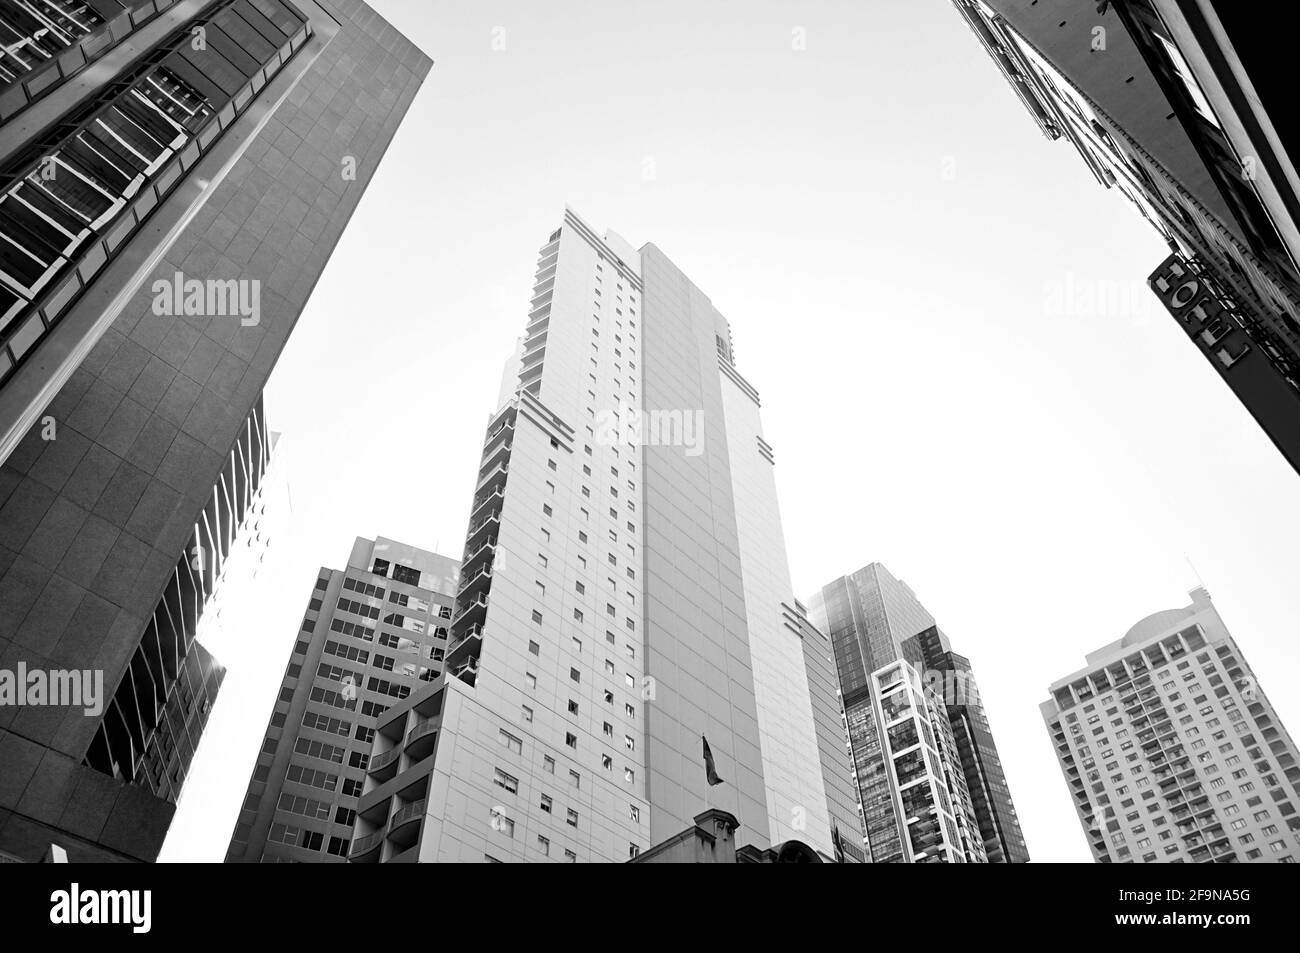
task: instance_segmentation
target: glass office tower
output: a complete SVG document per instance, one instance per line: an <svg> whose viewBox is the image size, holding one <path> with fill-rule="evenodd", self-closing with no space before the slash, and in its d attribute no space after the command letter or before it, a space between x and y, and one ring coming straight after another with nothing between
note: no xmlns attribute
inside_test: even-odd
<svg viewBox="0 0 1300 953"><path fill-rule="evenodd" d="M952 652L947 639L909 587L877 562L827 585L809 601L809 616L831 639L839 672L869 856L873 862L1024 862L1029 858L968 660Z"/></svg>

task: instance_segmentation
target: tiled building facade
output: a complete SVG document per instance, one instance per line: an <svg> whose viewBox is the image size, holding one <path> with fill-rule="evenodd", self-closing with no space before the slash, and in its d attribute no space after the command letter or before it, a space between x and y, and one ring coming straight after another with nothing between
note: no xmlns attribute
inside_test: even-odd
<svg viewBox="0 0 1300 953"><path fill-rule="evenodd" d="M108 19L88 30L95 68L77 71L74 53L65 53L53 80L44 68L35 95L26 72L22 105L8 85L0 93L7 112L1 149L5 235L25 251L5 259L0 290L0 668L101 669L108 694L116 693L247 424L257 413L264 385L320 273L431 64L410 42L358 0L154 0L130 5L126 22L100 2L87 5ZM0 849L36 858L55 837L74 859L153 859L170 821L171 803L86 765L100 722L62 709L0 708ZM177 277L226 289L258 288L257 307L232 313L231 300L167 312Z"/></svg>
<svg viewBox="0 0 1300 953"><path fill-rule="evenodd" d="M836 828L855 846L862 833L843 803L849 768L824 640L809 651L806 639L818 637L791 593L772 472L774 454L760 433L757 392L736 370L728 324L702 293L652 244L636 250L612 232L600 237L570 211L541 249L523 345L511 362L517 381L489 422L477 476L444 684L407 699L381 717L351 853L354 861L624 861L683 830L707 804L735 814L748 842L763 845L797 840L832 857ZM707 785L701 739L707 736L723 785Z"/></svg>

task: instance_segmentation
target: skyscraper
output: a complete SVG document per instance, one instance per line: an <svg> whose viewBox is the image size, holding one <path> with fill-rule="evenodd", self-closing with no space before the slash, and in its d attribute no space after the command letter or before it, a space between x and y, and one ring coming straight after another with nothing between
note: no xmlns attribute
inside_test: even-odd
<svg viewBox="0 0 1300 953"><path fill-rule="evenodd" d="M342 862L347 859L356 807L378 720L395 699L404 699L420 686L441 679L458 572L457 561L387 539L356 539L345 571L320 569L226 856L227 862L324 861Z"/></svg>
<svg viewBox="0 0 1300 953"><path fill-rule="evenodd" d="M192 746L204 699L183 676L198 664L209 700L215 669L192 650L195 623L220 553L244 517L267 447L262 389L321 271L431 63L360 0L208 0L201 2L94 0L73 4L36 0L5 19L0 85L0 508L0 669L99 671L112 705L101 718L53 707L0 707L0 851L35 859L56 839L73 859L154 859L185 772L170 759L173 736L160 734L176 709Z"/></svg>
<svg viewBox="0 0 1300 953"><path fill-rule="evenodd" d="M1121 192L1165 239L1171 253L1150 275L1149 283L1157 296L1291 464L1300 471L1300 180L1284 143L1295 133L1284 101L1262 82L1256 87L1257 70L1276 58L1284 42L1267 15L1247 5L1196 0L1128 0L1083 6L1071 0L953 0L1047 138L1070 141L1101 184Z"/></svg>
<svg viewBox="0 0 1300 953"><path fill-rule="evenodd" d="M832 857L835 828L854 846L862 836L841 785L828 791L826 777L849 774L843 743L832 742L840 717L826 645L806 621L792 593L775 493L772 449L760 434L757 392L737 370L728 324L700 291L652 244L637 250L612 232L600 237L570 211L540 251L523 346L512 360L516 383L489 420L476 481L444 684L408 698L381 718L352 848L353 860L621 861L688 828L706 806L738 817L742 842L761 846L797 841ZM708 785L701 750L706 737L724 784Z"/></svg>
<svg viewBox="0 0 1300 953"><path fill-rule="evenodd" d="M910 588L877 562L828 584L809 601L809 616L831 639L840 681L870 858L875 862L1023 862L1029 859L1000 761L967 658L952 652L949 642Z"/></svg>
<svg viewBox="0 0 1300 953"><path fill-rule="evenodd" d="M1300 767L1295 746L1203 587L1192 591L1190 605L1155 613L1137 623L1120 639L1088 655L1086 667L1054 683L1041 710L1092 854L1098 862L1295 862L1300 855Z"/></svg>

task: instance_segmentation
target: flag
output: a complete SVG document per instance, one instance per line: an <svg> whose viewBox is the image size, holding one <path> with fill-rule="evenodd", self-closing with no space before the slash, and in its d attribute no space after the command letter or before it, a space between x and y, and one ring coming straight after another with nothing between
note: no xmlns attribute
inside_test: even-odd
<svg viewBox="0 0 1300 953"><path fill-rule="evenodd" d="M723 779L718 776L713 756L707 741L707 738L702 735L703 749L703 754L706 770L706 775L709 786L714 786L723 783Z"/></svg>
<svg viewBox="0 0 1300 953"><path fill-rule="evenodd" d="M836 863L845 863L845 856L842 844L841 836L837 825L833 823L833 845L834 859Z"/></svg>

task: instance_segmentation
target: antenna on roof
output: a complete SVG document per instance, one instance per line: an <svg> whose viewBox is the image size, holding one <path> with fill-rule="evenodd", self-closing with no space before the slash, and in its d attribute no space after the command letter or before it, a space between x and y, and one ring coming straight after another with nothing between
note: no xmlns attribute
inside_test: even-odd
<svg viewBox="0 0 1300 953"><path fill-rule="evenodd" d="M1203 581L1200 576L1189 555L1185 554L1185 559L1196 577L1199 588L1205 588Z"/></svg>

